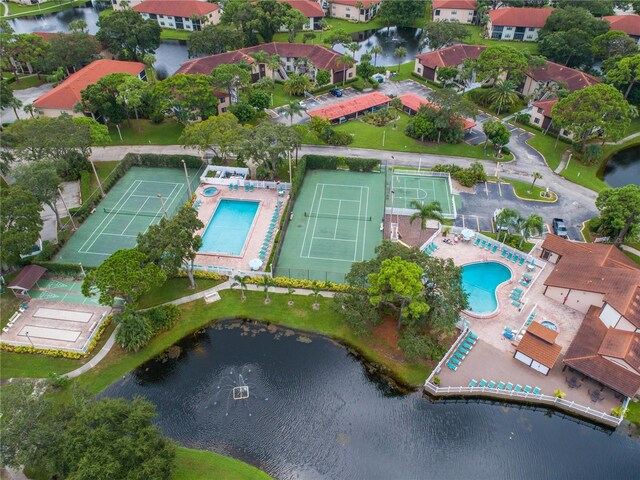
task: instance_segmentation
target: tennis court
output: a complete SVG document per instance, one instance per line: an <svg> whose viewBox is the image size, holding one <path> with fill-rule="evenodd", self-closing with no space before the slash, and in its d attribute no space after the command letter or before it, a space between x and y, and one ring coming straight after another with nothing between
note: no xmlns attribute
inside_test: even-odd
<svg viewBox="0 0 640 480"><path fill-rule="evenodd" d="M444 218L455 218L458 212L454 206L454 198L449 175L445 173L411 170L406 170L399 168L394 168L393 174L389 176L387 190L387 206L391 207L392 200L394 209L411 209L410 204L414 200L424 203L439 201ZM400 211L394 213L404 213Z"/></svg>
<svg viewBox="0 0 640 480"><path fill-rule="evenodd" d="M82 282L77 281L54 279L39 279L36 284L29 292L30 297L43 300L48 300L58 302L62 302L93 305L100 305L98 301L98 296L86 297L81 293Z"/></svg>
<svg viewBox="0 0 640 480"><path fill-rule="evenodd" d="M55 258L55 261L63 263L81 263L88 266L97 266L117 250L135 247L138 233L145 232L150 225L158 223L166 210L168 219L188 200L188 193L184 171L180 169L132 167L109 192L91 215L79 228ZM189 175L192 186L197 185L199 181L196 170L189 170Z"/></svg>
<svg viewBox="0 0 640 480"><path fill-rule="evenodd" d="M349 272L352 263L373 258L375 247L382 241L382 232L380 228L383 217L384 203L384 175L375 173L364 173L321 170L310 170L307 174L294 206L293 217L287 229L276 269L276 275L298 278L343 282L345 274Z"/></svg>

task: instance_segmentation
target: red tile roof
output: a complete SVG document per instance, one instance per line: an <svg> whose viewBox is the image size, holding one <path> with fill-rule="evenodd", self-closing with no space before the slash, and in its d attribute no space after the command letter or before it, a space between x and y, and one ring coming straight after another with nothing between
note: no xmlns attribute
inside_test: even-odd
<svg viewBox="0 0 640 480"><path fill-rule="evenodd" d="M487 47L483 46L479 46L462 44L459 44L415 56L421 64L432 69L443 67L457 66L463 63L465 59L470 58L476 61L480 54Z"/></svg>
<svg viewBox="0 0 640 480"><path fill-rule="evenodd" d="M333 120L343 117L375 107L387 104L392 99L378 92L372 92L322 108L311 110L307 112L310 116L316 116Z"/></svg>
<svg viewBox="0 0 640 480"><path fill-rule="evenodd" d="M407 93L398 97L401 99L403 106L408 108L417 112L421 106L426 105L438 110L439 106L436 105L423 98L411 93ZM476 123L466 118L462 118L464 125L463 129L466 130L471 128L476 125Z"/></svg>
<svg viewBox="0 0 640 480"><path fill-rule="evenodd" d="M276 42L272 42L242 49L209 56L196 59L183 63L177 73L202 74L209 74L212 69L222 64L233 63L238 63L243 60L250 64L255 62L249 54L263 51L269 54L276 54L282 57L298 58L303 57L307 57L318 69L337 70L342 70L343 67L336 65L336 60L343 56L337 52L324 46L311 44Z"/></svg>
<svg viewBox="0 0 640 480"><path fill-rule="evenodd" d="M145 69L145 64L138 62L131 62L102 59L93 62L70 76L57 86L37 99L33 104L36 108L52 108L57 109L72 110L75 104L81 102L81 93L87 86L95 83L103 77L113 73L128 73L136 76Z"/></svg>
<svg viewBox="0 0 640 480"><path fill-rule="evenodd" d="M155 14L162 15L188 18L194 15L206 15L220 8L218 4L195 0L146 0L141 3L132 7L132 10L141 13Z"/></svg>
<svg viewBox="0 0 640 480"><path fill-rule="evenodd" d="M640 15L619 15L615 16L606 16L602 18L611 24L611 30L623 31L624 32L631 36L640 36Z"/></svg>
<svg viewBox="0 0 640 480"><path fill-rule="evenodd" d="M317 2L310 0L278 0L289 4L293 8L303 13L306 17L311 18L320 17L324 17L325 13L321 6Z"/></svg>
<svg viewBox="0 0 640 480"><path fill-rule="evenodd" d="M462 9L475 10L477 5L477 0L433 0L433 9Z"/></svg>
<svg viewBox="0 0 640 480"><path fill-rule="evenodd" d="M8 288L16 287L27 290L33 287L36 283L48 269L38 265L33 264L27 266L23 268L13 280L9 283Z"/></svg>
<svg viewBox="0 0 640 480"><path fill-rule="evenodd" d="M542 28L545 24L548 18L555 9L549 8L504 8L502 9L493 10L488 13L493 26L509 26L535 28Z"/></svg>
<svg viewBox="0 0 640 480"><path fill-rule="evenodd" d="M381 0L331 0L330 4L331 3L348 6L355 7L356 3L360 1L366 6L364 7L368 7L374 4L379 4L383 1Z"/></svg>
<svg viewBox="0 0 640 480"><path fill-rule="evenodd" d="M554 343L558 336L558 332L548 328L537 322L532 322L527 329L527 332L533 335L550 344Z"/></svg>
<svg viewBox="0 0 640 480"><path fill-rule="evenodd" d="M600 308L592 306L589 310L565 355L563 362L574 369L627 396L634 397L640 388L640 371L638 367L640 363L640 334L629 332L619 334L605 325L599 318ZM603 357L602 355L623 359L632 368L630 370Z"/></svg>
<svg viewBox="0 0 640 480"><path fill-rule="evenodd" d="M576 91L595 84L601 83L602 80L594 76L575 69L558 64L554 62L548 61L544 67L540 67L533 70L527 74L537 82L562 82L567 85L567 89L571 92Z"/></svg>
<svg viewBox="0 0 640 480"><path fill-rule="evenodd" d="M71 33L53 32L33 32L33 35L35 35L43 39L44 42L49 42L51 41L58 36L62 36L65 37L71 35ZM95 39L95 35L87 35L90 37Z"/></svg>
<svg viewBox="0 0 640 480"><path fill-rule="evenodd" d="M558 101L558 99L551 99L549 100L539 101L533 102L533 106L538 108L542 108L543 110L542 114L546 117L552 118L551 117L551 111L553 107Z"/></svg>

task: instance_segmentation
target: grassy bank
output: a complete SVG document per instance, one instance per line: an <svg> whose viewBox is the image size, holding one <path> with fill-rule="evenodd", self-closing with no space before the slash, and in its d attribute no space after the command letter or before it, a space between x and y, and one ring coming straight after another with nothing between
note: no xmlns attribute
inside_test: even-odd
<svg viewBox="0 0 640 480"><path fill-rule="evenodd" d="M547 199L542 197L541 194L546 191L546 187L535 185L531 188L531 183L507 178L500 178L501 183L507 183L513 186L515 194L521 199L546 203L552 203L557 201L557 195L550 190L551 198ZM490 177L491 179L495 181L495 177Z"/></svg>
<svg viewBox="0 0 640 480"><path fill-rule="evenodd" d="M148 120L144 119L140 120L140 132L138 132L135 119L133 119L130 126L125 122L120 127L120 132L123 137L121 141L117 128L113 125L109 127L109 131L112 141L112 145L143 145L147 144L164 145L172 145L179 144L179 138L184 127L180 124L172 120L166 120L160 124L156 124Z"/></svg>
<svg viewBox="0 0 640 480"><path fill-rule="evenodd" d="M193 32L188 30L179 30L166 28L162 28L161 35L161 40L182 40L186 41Z"/></svg>
<svg viewBox="0 0 640 480"><path fill-rule="evenodd" d="M45 76L41 74L40 79L37 74L19 76L19 81L15 81L9 84L9 88L14 91L22 90L39 86L46 83Z"/></svg>
<svg viewBox="0 0 640 480"><path fill-rule="evenodd" d="M194 294L209 289L221 283L223 281L207 279L196 279L196 289L189 289L190 284L188 278L170 278L161 286L154 289L143 297L139 302L139 308L148 308L172 301L182 297Z"/></svg>
<svg viewBox="0 0 640 480"><path fill-rule="evenodd" d="M32 16L55 13L78 6L86 4L88 0L75 0L62 3L53 0L44 3L33 5L23 5L7 1L9 9L9 14L6 18L15 18ZM4 14L4 9L1 10Z"/></svg>
<svg viewBox="0 0 640 480"><path fill-rule="evenodd" d="M105 180L117 166L120 162L118 159L113 161L98 161L94 162L95 168L99 178L102 183ZM92 169L89 174L91 174L90 187L91 192L93 192L99 188L97 180Z"/></svg>
<svg viewBox="0 0 640 480"><path fill-rule="evenodd" d="M266 480L273 478L264 472L241 461L212 452L183 448L178 448L176 458L176 471L171 480L204 480L208 479L231 480L245 480L247 479Z"/></svg>
<svg viewBox="0 0 640 480"><path fill-rule="evenodd" d="M636 426L640 427L640 402L636 401L632 401L629 405L626 415L626 419L631 422L635 424Z"/></svg>
<svg viewBox="0 0 640 480"><path fill-rule="evenodd" d="M528 51L532 54L538 54L538 42L509 41L495 40L482 38L482 34L483 30L482 27L473 25L466 25L471 34L471 37L464 40L466 42L471 44L488 46L507 45L513 48L524 51Z"/></svg>

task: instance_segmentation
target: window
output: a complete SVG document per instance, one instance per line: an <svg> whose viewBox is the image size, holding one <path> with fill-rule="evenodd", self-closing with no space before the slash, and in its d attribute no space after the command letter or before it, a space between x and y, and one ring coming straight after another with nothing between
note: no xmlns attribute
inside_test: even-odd
<svg viewBox="0 0 640 480"><path fill-rule="evenodd" d="M438 8L436 11L435 9L434 16L438 16L440 15L440 11Z"/></svg>
<svg viewBox="0 0 640 480"><path fill-rule="evenodd" d="M527 34L526 39L531 40L533 39L533 35L528 35Z"/></svg>
<svg viewBox="0 0 640 480"><path fill-rule="evenodd" d="M348 14L345 14L346 19L347 18L350 18L350 14L346 13Z"/></svg>
<svg viewBox="0 0 640 480"><path fill-rule="evenodd" d="M539 124L540 123L540 119L536 117L534 120L535 125L536 124Z"/></svg>
<svg viewBox="0 0 640 480"><path fill-rule="evenodd" d="M155 14L149 14L149 18L155 20L157 19L157 15Z"/></svg>
<svg viewBox="0 0 640 480"><path fill-rule="evenodd" d="M352 78L353 76L353 72L349 72L348 74L348 78Z"/></svg>
<svg viewBox="0 0 640 480"><path fill-rule="evenodd" d="M454 10L450 13L453 15L457 15L457 11L455 10Z"/></svg>
<svg viewBox="0 0 640 480"><path fill-rule="evenodd" d="M165 26L165 22L164 21L160 21L160 25L163 26Z"/></svg>
<svg viewBox="0 0 640 480"><path fill-rule="evenodd" d="M539 107L537 109L537 113L543 114L541 113L543 113L543 109Z"/></svg>
<svg viewBox="0 0 640 480"><path fill-rule="evenodd" d="M508 27L510 26L506 27L506 30L509 31L513 30L513 27Z"/></svg>

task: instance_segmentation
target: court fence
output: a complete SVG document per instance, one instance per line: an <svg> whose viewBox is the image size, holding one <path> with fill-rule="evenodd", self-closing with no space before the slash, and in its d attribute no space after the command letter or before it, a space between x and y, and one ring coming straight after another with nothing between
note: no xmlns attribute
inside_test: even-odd
<svg viewBox="0 0 640 480"><path fill-rule="evenodd" d="M338 272L332 272L320 270L299 269L284 267L277 267L276 265L274 277L280 277L295 278L314 281L321 281L341 284L346 282L346 273Z"/></svg>

